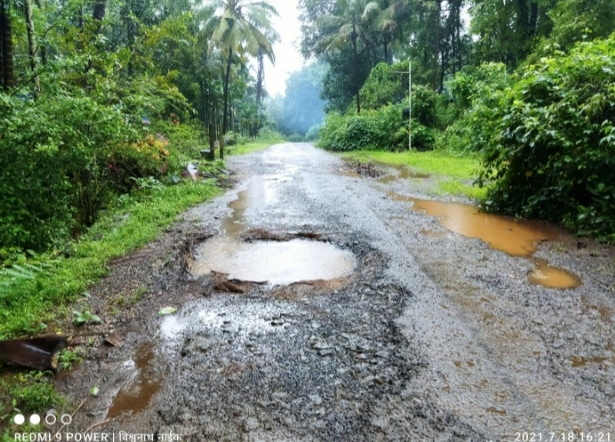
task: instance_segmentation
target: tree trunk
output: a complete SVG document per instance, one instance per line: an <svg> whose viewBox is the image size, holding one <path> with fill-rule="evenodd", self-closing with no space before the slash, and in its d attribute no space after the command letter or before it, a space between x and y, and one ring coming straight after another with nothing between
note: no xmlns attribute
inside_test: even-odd
<svg viewBox="0 0 615 442"><path fill-rule="evenodd" d="M263 98L264 84L265 75L264 68L264 54L261 48L257 56L258 65L257 78L256 89L255 94L256 92L256 98L257 110L260 109L261 103Z"/></svg>
<svg viewBox="0 0 615 442"><path fill-rule="evenodd" d="M32 80L34 85L35 92L38 92L40 89L40 78L35 72L37 68L37 49L35 36L34 29L34 25L32 17L32 5L31 0L25 0L24 3L26 21L26 25L28 42L28 50L29 54L30 66L33 76Z"/></svg>
<svg viewBox="0 0 615 442"><path fill-rule="evenodd" d="M351 38L352 42L353 51L354 59L354 67L353 71L354 75L354 86L356 94L356 100L357 114L360 114L360 96L358 74L358 63L357 40L357 36L354 18L354 13L353 16L353 30Z"/></svg>
<svg viewBox="0 0 615 442"><path fill-rule="evenodd" d="M93 15L93 19L95 22L95 33L99 33L102 28L102 22L104 19L106 11L106 0L97 0L94 6Z"/></svg>
<svg viewBox="0 0 615 442"><path fill-rule="evenodd" d="M1 46L2 56L2 73L3 89L6 91L14 87L15 83L13 59L13 52L12 29L8 1L4 0L0 0L0 29L2 48Z"/></svg>
<svg viewBox="0 0 615 442"><path fill-rule="evenodd" d="M438 81L439 77L438 73L440 50L440 43L441 35L440 37L441 19L441 0L435 0L436 8L436 12L434 36L433 73L432 87L434 91L438 91Z"/></svg>
<svg viewBox="0 0 615 442"><path fill-rule="evenodd" d="M46 47L43 43L37 48L40 53L41 64L44 66L47 64L47 54ZM35 0L36 5L39 10L42 9L42 5L41 0Z"/></svg>
<svg viewBox="0 0 615 442"><path fill-rule="evenodd" d="M228 96L230 79L230 75L232 59L232 49L229 48L228 55L227 69L226 71L224 83L224 92L223 90L224 100L223 119L222 132L220 135L220 158L223 159L224 140L224 136L227 132L228 112Z"/></svg>

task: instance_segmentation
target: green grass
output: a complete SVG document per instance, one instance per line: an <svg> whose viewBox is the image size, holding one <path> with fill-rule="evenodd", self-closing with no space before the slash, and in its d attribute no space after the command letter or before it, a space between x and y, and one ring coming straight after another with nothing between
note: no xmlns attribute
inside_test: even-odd
<svg viewBox="0 0 615 442"><path fill-rule="evenodd" d="M178 185L155 190L149 195L138 199L130 198L98 222L76 243L67 251L69 258L53 259L46 257L51 264L25 278L17 278L0 285L0 335L2 339L44 331L50 323L61 323L66 317L71 303L84 294L87 288L106 274L108 262L144 245L156 238L162 230L173 222L177 216L191 206L206 201L221 192L212 181L185 182ZM48 374L32 371L0 377L0 428L4 427L11 416L18 410L22 412L42 412L61 403L61 397L54 391L52 379ZM144 288L140 288L130 295L129 302L135 302L148 291ZM64 353L59 363L69 365L76 361L72 354ZM5 429L1 441L11 436ZM46 330L50 334L60 330Z"/></svg>
<svg viewBox="0 0 615 442"><path fill-rule="evenodd" d="M18 412L27 416L32 413L43 413L52 408L62 408L66 403L55 390L53 383L53 376L48 372L32 371L27 373L20 373L4 374L0 380L0 391L2 395L0 402L0 428L2 428L1 441L13 441L13 433L9 428L9 423ZM40 431L40 427L36 427L30 424L19 427L12 427L16 432L35 432Z"/></svg>
<svg viewBox="0 0 615 442"><path fill-rule="evenodd" d="M434 151L420 152L416 151L406 152L397 152L362 150L343 153L342 157L361 162L377 162L385 164L398 166L400 165L408 167L413 172L430 174L436 181L435 193L439 195L459 195L478 200L485 199L487 188L479 188L470 184L475 179L479 166L479 157L461 157L440 151Z"/></svg>
<svg viewBox="0 0 615 442"><path fill-rule="evenodd" d="M263 150L273 145L282 142L284 140L266 141L260 140L228 148L228 155L241 155L255 152Z"/></svg>
<svg viewBox="0 0 615 442"><path fill-rule="evenodd" d="M129 200L95 224L81 240L65 251L70 257L55 260L50 268L44 270L31 278L14 280L10 285L0 285L0 339L43 331L48 323L54 321L60 312L65 313L61 308L77 298L88 287L106 274L106 263L144 245L154 239L163 229L174 221L177 215L191 206L209 199L220 191L211 181L206 182L188 182L154 191L146 199L139 201Z"/></svg>
<svg viewBox="0 0 615 442"><path fill-rule="evenodd" d="M413 170L431 174L442 175L469 180L475 178L479 165L479 161L478 157L458 157L442 151L434 151L420 152L416 151L406 152L402 152L372 151L362 150L342 154L345 157L364 162L371 161L381 162L387 164L408 166Z"/></svg>

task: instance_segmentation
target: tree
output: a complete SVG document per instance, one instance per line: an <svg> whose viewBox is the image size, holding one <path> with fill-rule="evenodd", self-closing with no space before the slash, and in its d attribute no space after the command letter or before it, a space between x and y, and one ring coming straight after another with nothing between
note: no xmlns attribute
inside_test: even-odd
<svg viewBox="0 0 615 442"><path fill-rule="evenodd" d="M584 40L591 40L597 38L605 38L615 31L615 3L611 0L561 0L551 12L550 16L553 20L554 24L552 39L559 44L563 50L567 50L571 47L573 43Z"/></svg>
<svg viewBox="0 0 615 442"><path fill-rule="evenodd" d="M380 7L376 2L365 3L365 0L339 0L338 3L341 9L341 13L337 15L323 15L316 21L321 25L324 30L324 34L320 42L317 43L317 48L316 52L321 54L328 53L335 51L348 44L350 44L352 51L354 66L359 66L359 40L362 39L364 45L367 47L368 37L368 28L370 12ZM356 99L356 108L358 114L361 109L360 100L360 84L358 67L352 70L354 95Z"/></svg>
<svg viewBox="0 0 615 442"><path fill-rule="evenodd" d="M11 13L9 0L0 0L0 53L1 51L0 63L2 78L2 86L5 91L10 89L15 85L15 81L13 59L13 41L11 17Z"/></svg>
<svg viewBox="0 0 615 442"><path fill-rule="evenodd" d="M37 63L37 50L34 27L34 24L32 16L32 5L31 0L24 0L24 7L25 11L26 25L28 41L28 49L30 62L30 66L32 73L32 79L34 86L36 92L40 89L40 81L38 75L36 75Z"/></svg>
<svg viewBox="0 0 615 442"><path fill-rule="evenodd" d="M224 99L222 131L220 139L220 157L223 158L224 143L223 136L228 131L228 113L230 77L232 64L239 54L246 53L256 57L261 50L274 63L274 56L271 39L266 36L275 34L270 21L271 15L277 15L277 10L266 1L250 2L246 0L210 0L205 3L205 8L212 8L214 12L204 24L204 29L210 40L209 53L218 48L226 59L226 67L224 77L223 95Z"/></svg>

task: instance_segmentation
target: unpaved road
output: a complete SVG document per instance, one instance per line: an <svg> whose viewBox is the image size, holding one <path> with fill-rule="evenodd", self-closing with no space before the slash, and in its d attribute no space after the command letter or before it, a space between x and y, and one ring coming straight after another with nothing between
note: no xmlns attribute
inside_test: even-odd
<svg viewBox="0 0 615 442"><path fill-rule="evenodd" d="M184 441L245 441L615 440L615 307L613 249L563 235L541 243L536 255L581 277L580 288L564 290L543 288L527 281L535 262L490 248L487 243L445 230L436 218L412 210L405 196L422 197L429 184L418 179L378 180L354 176L340 159L305 144L280 144L260 153L228 160L239 184L218 199L191 210L159 240L112 265L110 275L91 290L90 307L103 316L114 347L95 339L86 340L87 357L79 369L61 375L57 385L80 406L67 432L177 434ZM188 271L206 243L217 240L220 262L247 244L265 244L258 239L317 242L342 252L328 268L354 254L335 280L276 285L247 283L239 279L266 280L258 274L283 264L251 261L249 277L217 274L194 277ZM311 267L328 257L326 251L308 258L296 257L301 267ZM168 305L179 310L161 317L157 312ZM94 384L101 390L96 398L87 393Z"/></svg>

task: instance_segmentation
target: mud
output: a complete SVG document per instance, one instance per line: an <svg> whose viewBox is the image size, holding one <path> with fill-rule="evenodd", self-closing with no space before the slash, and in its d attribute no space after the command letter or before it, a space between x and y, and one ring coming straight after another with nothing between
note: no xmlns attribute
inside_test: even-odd
<svg viewBox="0 0 615 442"><path fill-rule="evenodd" d="M296 441L459 441L514 440L517 432L541 432L544 438L562 431L588 434L603 431L615 439L615 357L613 248L585 240L580 248L577 239L562 232L553 237L545 233L520 248L525 256L516 256L443 226L440 218L413 209L407 198L429 200L413 184L415 180L398 179L385 182L342 173L343 162L306 144L284 144L228 162L236 174L237 186L222 197L189 211L157 241L111 265L109 276L91 289L92 298L81 302L105 321L99 327L120 338L117 346L104 345L104 336L86 346L87 358L77 370L59 375L57 384L78 408L70 431L124 432L180 435L183 441L291 440ZM248 282L220 272L195 277L187 269L198 245L226 236L244 244L279 244L300 240L331 246L354 256L352 273L339 278L271 285L252 274ZM527 279L536 266L528 254L579 276L583 284L563 291L533 284ZM167 306L179 308L175 314L160 317L156 312ZM94 384L101 389L97 398L88 393ZM430 178L421 179L421 190L430 184ZM309 233L313 238L297 238L297 233ZM148 291L136 300L132 293ZM232 283L242 290L225 290Z"/></svg>

